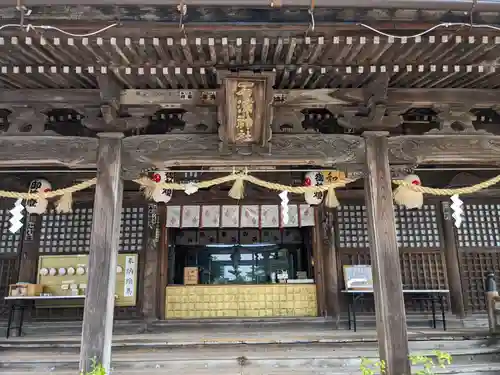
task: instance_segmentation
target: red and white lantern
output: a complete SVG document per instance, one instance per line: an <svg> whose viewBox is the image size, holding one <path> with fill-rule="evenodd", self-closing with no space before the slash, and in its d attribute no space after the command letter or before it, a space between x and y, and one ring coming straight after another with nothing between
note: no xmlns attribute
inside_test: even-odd
<svg viewBox="0 0 500 375"><path fill-rule="evenodd" d="M166 189L159 187L154 187L150 193L151 198L156 202L161 203L159 202L167 203L171 200L173 193L173 189ZM158 184L172 182L174 181L172 172L160 171L154 171L151 177L151 180Z"/></svg>
<svg viewBox="0 0 500 375"><path fill-rule="evenodd" d="M25 204L26 211L31 214L36 214L40 215L46 212L48 205L48 200L44 198L38 198L36 199L28 199ZM34 193L48 192L52 190L52 186L47 180L43 179L36 179L31 182L29 188L29 193Z"/></svg>
<svg viewBox="0 0 500 375"><path fill-rule="evenodd" d="M408 209L420 209L423 205L423 193L412 190L409 186L401 185L396 188L393 194L393 197L396 204L404 206ZM421 179L416 175L412 174L407 176L403 179L408 185L421 186Z"/></svg>
<svg viewBox="0 0 500 375"><path fill-rule="evenodd" d="M304 186L320 186L324 184L324 175L319 171L305 173ZM305 192L304 195L306 203L310 205L316 205L320 204L323 200L325 193L323 192Z"/></svg>

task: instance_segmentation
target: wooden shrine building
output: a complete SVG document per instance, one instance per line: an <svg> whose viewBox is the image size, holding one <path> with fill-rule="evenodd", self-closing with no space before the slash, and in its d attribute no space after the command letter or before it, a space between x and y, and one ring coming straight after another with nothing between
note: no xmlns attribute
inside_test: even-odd
<svg viewBox="0 0 500 375"><path fill-rule="evenodd" d="M422 209L412 210L393 205L391 180L416 172L426 187L466 187L496 175L500 169L499 86L500 31L487 25L500 24L500 4L488 1L399 1L241 0L238 7L229 7L227 1L138 0L28 1L0 0L0 189L27 193L31 180L45 178L55 191L97 176L96 187L73 194L73 213L55 213L52 200L46 213L26 217L22 230L12 235L8 230L13 199L0 199L0 298L8 295L8 285L20 281L36 283L42 268L66 267L83 262L89 264L85 305L38 305L29 319L83 319L82 359L96 356L109 365L112 318L155 320L248 317L324 316L341 322L346 311L342 266L372 263L375 282L375 307L366 305L366 312L377 312L380 350L392 374L407 374L406 315L426 313L426 308L402 299L402 287L450 289L449 313L461 317L485 311L483 279L488 271L500 269L500 190L494 188L465 197L465 216L461 228L453 228L448 197L428 196ZM232 184L222 184L188 195L176 190L167 204L146 200L134 180L153 171L169 171L172 181L183 183L202 181L229 174L241 168L265 180L295 186L303 185L306 171L334 171L356 181L337 191L340 207L308 206L301 195L290 196L290 222L280 220L278 193L246 183L244 198L238 201L227 196ZM138 261L130 295L122 286L115 307L113 286L115 267L129 257ZM278 269L312 280L312 284L288 284L295 291L282 295L273 282ZM256 284L283 302L274 306L248 285ZM243 303L232 306L239 292L261 307ZM0 318L7 317L6 301L0 300ZM197 270L193 281L185 276L193 268ZM199 292L185 292L192 281ZM257 245L270 246L267 250L256 250Z"/></svg>

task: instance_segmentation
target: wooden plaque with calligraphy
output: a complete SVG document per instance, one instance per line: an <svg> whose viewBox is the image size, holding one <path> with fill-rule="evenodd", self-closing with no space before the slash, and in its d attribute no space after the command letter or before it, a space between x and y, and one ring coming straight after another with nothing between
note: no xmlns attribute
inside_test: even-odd
<svg viewBox="0 0 500 375"><path fill-rule="evenodd" d="M218 115L220 124L219 133L221 141L228 146L245 146L256 145L265 147L269 141L271 136L270 126L272 121L272 102L273 98L272 87L274 80L274 73L250 73L229 73L222 77L222 85L220 98Z"/></svg>

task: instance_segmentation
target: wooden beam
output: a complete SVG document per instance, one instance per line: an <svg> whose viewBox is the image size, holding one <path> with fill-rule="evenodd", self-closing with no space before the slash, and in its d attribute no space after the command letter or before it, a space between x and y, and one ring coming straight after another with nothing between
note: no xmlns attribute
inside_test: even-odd
<svg viewBox="0 0 500 375"><path fill-rule="evenodd" d="M488 108L498 105L497 90L479 89L410 89L388 88L387 93L387 106L392 107L401 107L428 108L438 103L455 106L463 106L465 102L471 108ZM366 98L363 89L317 89L315 90L274 90L275 106L315 107L322 106L351 105L365 102ZM123 90L121 96L121 105L163 105L168 104L181 106L196 105L215 105L215 90Z"/></svg>
<svg viewBox="0 0 500 375"><path fill-rule="evenodd" d="M397 243L389 158L387 132L365 132L366 167L365 188L368 222L371 261L373 273L376 320L380 357L386 364L386 375L410 375L410 367L406 319L398 244Z"/></svg>
<svg viewBox="0 0 500 375"><path fill-rule="evenodd" d="M115 291L116 271L120 231L123 189L123 181L121 177L122 151L122 133L100 133L97 161L97 184L96 184L88 269L88 285L86 294L82 334L80 358L80 370L86 373L92 370L92 359L103 365L108 374L110 370L113 318L115 302Z"/></svg>
<svg viewBox="0 0 500 375"><path fill-rule="evenodd" d="M431 107L435 104L462 105L466 104L478 108L489 108L498 105L497 89L411 89L389 88L387 92L387 106L424 108ZM37 89L0 90L0 106L23 106L35 104L43 104L55 108L64 108L94 106L99 106L103 102L100 89L51 89L47 90ZM174 106L215 105L215 89L187 90L127 89L120 92L120 104L126 106ZM275 106L330 106L362 103L366 100L363 89L319 89L315 90L274 90Z"/></svg>
<svg viewBox="0 0 500 375"><path fill-rule="evenodd" d="M0 167L26 167L49 166L62 166L70 168L95 168L96 164L98 143L97 138L52 136L0 136Z"/></svg>
<svg viewBox="0 0 500 375"><path fill-rule="evenodd" d="M0 90L0 101L1 105L21 105L23 106L42 103L56 108L60 107L65 108L76 106L97 106L101 104L100 92L99 90L91 89L51 89L47 90L41 89L19 89L17 90Z"/></svg>
<svg viewBox="0 0 500 375"><path fill-rule="evenodd" d="M389 159L392 164L465 164L500 165L500 136L478 132L465 134L440 134L438 133L415 136L398 136L389 138Z"/></svg>
<svg viewBox="0 0 500 375"><path fill-rule="evenodd" d="M166 168L176 166L203 166L207 167L248 166L285 166L296 165L341 166L349 164L362 164L364 159L364 139L358 136L343 134L304 133L300 134L274 134L269 148L255 148L251 154L223 153L219 151L219 137L215 134L193 134L172 133L163 135L143 135L124 138L123 142L124 158L123 162L124 178L136 178L142 170L152 168ZM438 164L457 164L500 165L500 136L479 132L463 134L432 134L389 137L389 160L392 165ZM0 167L25 167L62 166L70 168L95 168L98 142L95 137L39 136L0 136Z"/></svg>
<svg viewBox="0 0 500 375"><path fill-rule="evenodd" d="M362 154L363 148L363 141L361 137L348 135L330 135L314 133L298 134L280 134L273 136L271 147L263 149L257 148L251 155L235 153L225 154L219 151L220 140L216 134L201 134L197 135L173 134L136 136L124 138L124 148L126 152L124 164L124 170L125 176L136 176L141 170L153 168L163 169L174 166L203 166L208 167L219 166L223 167L232 166L305 165L330 165L357 162Z"/></svg>

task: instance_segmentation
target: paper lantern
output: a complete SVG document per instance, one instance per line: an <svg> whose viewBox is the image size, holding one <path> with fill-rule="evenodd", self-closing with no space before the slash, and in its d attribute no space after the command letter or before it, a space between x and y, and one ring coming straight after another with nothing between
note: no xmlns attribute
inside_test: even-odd
<svg viewBox="0 0 500 375"><path fill-rule="evenodd" d="M304 186L319 186L323 185L324 181L324 177L320 170L313 172L307 172L305 175ZM322 201L324 196L324 192L306 192L304 195L305 201L310 205L319 205Z"/></svg>
<svg viewBox="0 0 500 375"><path fill-rule="evenodd" d="M44 198L39 198L35 199L28 199L26 203L26 211L31 214L42 214L46 212L48 204L48 200ZM52 190L52 186L47 180L43 179L36 179L31 182L29 188L29 193L35 193L48 192Z"/></svg>
<svg viewBox="0 0 500 375"><path fill-rule="evenodd" d="M409 209L421 208L423 205L423 193L415 191L408 187L409 186L401 185L394 190L393 197L396 204L404 206ZM403 180L410 185L421 185L421 179L416 175L412 174L406 176Z"/></svg>
<svg viewBox="0 0 500 375"><path fill-rule="evenodd" d="M171 200L173 193L173 189L166 189L159 187L153 187L150 192L150 197L156 202L161 203L159 202L167 203ZM154 171L151 177L151 180L158 184L169 182L173 182L173 177L171 172L161 171Z"/></svg>

